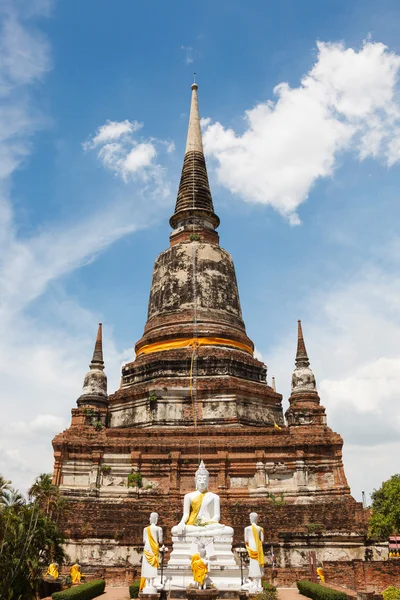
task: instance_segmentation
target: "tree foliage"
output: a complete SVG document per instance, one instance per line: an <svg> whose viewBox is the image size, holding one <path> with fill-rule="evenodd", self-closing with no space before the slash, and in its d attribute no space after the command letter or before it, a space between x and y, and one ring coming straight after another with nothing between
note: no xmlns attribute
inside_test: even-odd
<svg viewBox="0 0 400 600"><path fill-rule="evenodd" d="M400 474L396 474L382 484L381 488L373 491L371 495L372 501L372 514L369 525L369 535L374 538L379 539L386 539L391 535L400 533Z"/></svg>
<svg viewBox="0 0 400 600"><path fill-rule="evenodd" d="M58 490L54 485L50 495L48 483L48 476L44 479L45 485L41 486L41 475L36 481L29 493L29 501L27 501L0 476L0 488L2 492L0 496L0 598L6 600L30 600L36 597L43 571L52 561L61 564L65 557L62 545L64 540L58 528L57 519L59 512L57 508Z"/></svg>

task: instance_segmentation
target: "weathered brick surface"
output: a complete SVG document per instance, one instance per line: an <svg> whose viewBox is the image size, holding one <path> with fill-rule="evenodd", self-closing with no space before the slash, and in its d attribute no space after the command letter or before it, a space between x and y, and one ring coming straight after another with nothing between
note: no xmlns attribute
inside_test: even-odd
<svg viewBox="0 0 400 600"><path fill-rule="evenodd" d="M400 588L400 561L381 561L371 562L352 560L354 561L325 561L323 567L326 580L325 586L347 591L349 599L356 597L356 592L367 591L380 593L391 584ZM86 566L82 569L87 575L87 579L105 578L108 584L115 587L128 585L140 575L140 568L130 567L101 567L95 568ZM266 566L263 579L279 587L296 587L296 582L302 579L310 579L309 567L273 568ZM70 568L63 568L62 574L67 575Z"/></svg>
<svg viewBox="0 0 400 600"><path fill-rule="evenodd" d="M93 498L75 500L70 497L64 514L65 532L67 537L73 539L98 538L119 539L121 543L141 546L143 528L146 524L150 513L156 508L160 515L159 524L163 527L166 544L171 544L170 529L180 521L182 510L182 498L178 494L168 498L158 499L155 506L153 498L127 499L119 503L103 501ZM260 514L260 522L265 525L265 543L286 542L291 543L296 535L304 537L307 533L309 523L322 523L326 531L351 531L358 530L361 536L365 530L362 514L356 503L349 502L348 506L336 503L305 505L273 506L269 500L251 499L230 504L226 499L222 501L222 513L225 524L234 527L235 531L234 543L241 544L244 527L248 525L248 514L254 510ZM312 541L318 536L312 535L307 538ZM356 517L360 517L357 523Z"/></svg>
<svg viewBox="0 0 400 600"><path fill-rule="evenodd" d="M327 585L333 583L358 591L363 590L380 592L390 585L400 587L400 561L391 560L370 562L368 561L355 560L351 561L325 561L323 566Z"/></svg>

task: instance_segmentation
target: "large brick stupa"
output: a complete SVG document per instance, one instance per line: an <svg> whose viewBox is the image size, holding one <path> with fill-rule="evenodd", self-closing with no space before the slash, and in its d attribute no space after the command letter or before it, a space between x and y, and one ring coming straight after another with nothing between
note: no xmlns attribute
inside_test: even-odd
<svg viewBox="0 0 400 600"><path fill-rule="evenodd" d="M214 210L203 150L198 107L197 84L193 84L187 144L175 209L171 219L170 247L160 254L155 263L146 324L142 338L136 343L136 359L123 366L120 389L108 396L102 349L102 333L100 325L92 362L68 429L54 438L54 479L67 501L64 522L68 555L82 564L122 570L138 564L143 532L150 512L156 509L168 544L171 527L180 521L183 495L193 488L193 477L201 457L210 473L210 489L220 495L223 522L235 529L234 543L240 543L250 510L258 511L268 545L273 543L280 566L305 564L304 548L313 548L321 560L362 558L364 551L365 520L362 506L352 498L342 464L342 438L328 427L307 354L300 321L298 325L298 344L289 405L284 420L281 395L267 381L267 367L253 356L254 345L247 335L243 320L234 266L230 254L220 247L217 229L220 221Z"/></svg>

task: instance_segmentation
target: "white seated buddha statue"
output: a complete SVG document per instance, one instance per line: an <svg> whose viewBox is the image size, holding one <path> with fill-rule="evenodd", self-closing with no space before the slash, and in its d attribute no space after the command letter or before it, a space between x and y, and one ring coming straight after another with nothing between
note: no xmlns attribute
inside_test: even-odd
<svg viewBox="0 0 400 600"><path fill-rule="evenodd" d="M172 528L172 536L178 536L209 537L233 535L233 529L220 523L220 499L218 495L212 492L208 491L209 473L206 469L202 460L195 475L196 491L191 492L186 494L184 498L183 511L183 515L180 523Z"/></svg>

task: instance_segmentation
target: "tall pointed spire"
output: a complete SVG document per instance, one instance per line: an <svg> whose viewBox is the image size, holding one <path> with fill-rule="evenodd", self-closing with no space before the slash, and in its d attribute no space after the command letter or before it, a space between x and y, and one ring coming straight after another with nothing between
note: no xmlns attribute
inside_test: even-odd
<svg viewBox="0 0 400 600"><path fill-rule="evenodd" d="M191 87L192 93L189 122L185 155L174 214L170 219L170 225L175 230L181 230L190 229L198 231L203 230L214 231L218 226L220 221L214 210L203 149L197 91L199 86L194 82Z"/></svg>
<svg viewBox="0 0 400 600"><path fill-rule="evenodd" d="M198 103L198 96L197 91L199 86L194 82L191 87L192 91L192 95L190 113L188 131L186 147L185 154L191 151L195 151L203 153L203 149L199 110Z"/></svg>
<svg viewBox="0 0 400 600"><path fill-rule="evenodd" d="M326 418L325 409L320 403L315 377L311 368L305 345L301 322L299 319L298 324L298 332L297 349L295 363L295 368L293 372L292 379L291 394L289 398L289 407L285 415L289 426L293 426L322 425L326 424Z"/></svg>
<svg viewBox="0 0 400 600"><path fill-rule="evenodd" d="M316 384L314 375L311 369L305 345L301 323L300 319L298 322L298 338L294 372L292 378L292 392L308 390L316 390Z"/></svg>
<svg viewBox="0 0 400 600"><path fill-rule="evenodd" d="M102 340L102 323L99 323L98 329L97 336L94 349L93 356L91 364L97 364L101 363L104 367L103 355Z"/></svg>
<svg viewBox="0 0 400 600"><path fill-rule="evenodd" d="M296 367L305 366L309 366L309 361L304 340L301 322L301 320L298 320L298 338L296 358Z"/></svg>
<svg viewBox="0 0 400 600"><path fill-rule="evenodd" d="M107 381L107 377L104 371L104 367L102 341L102 325L100 322L98 329L92 360L89 366L90 370L86 375L84 379L82 394L77 401L77 405L88 405L100 407L101 406L108 406Z"/></svg>

